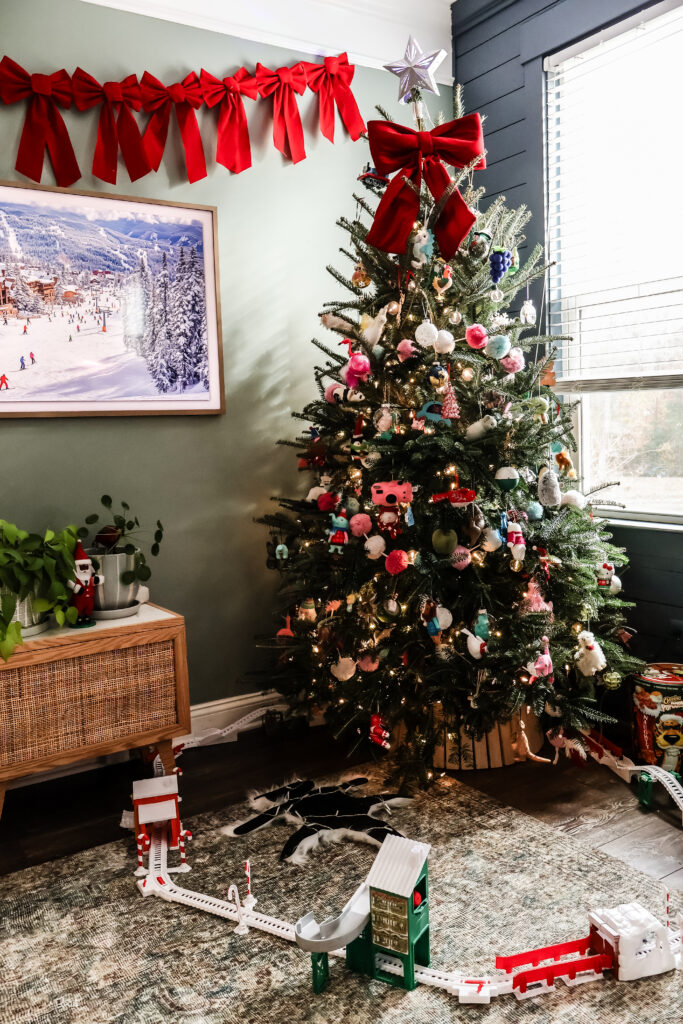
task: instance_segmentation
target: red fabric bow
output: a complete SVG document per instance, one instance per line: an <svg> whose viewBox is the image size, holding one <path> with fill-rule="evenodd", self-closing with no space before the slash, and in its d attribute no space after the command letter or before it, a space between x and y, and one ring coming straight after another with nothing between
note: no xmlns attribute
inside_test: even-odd
<svg viewBox="0 0 683 1024"><path fill-rule="evenodd" d="M159 168L167 137L171 111L174 106L184 149L188 179L191 183L205 177L207 173L203 148L195 111L201 106L203 101L199 77L192 71L180 82L167 87L146 71L141 78L142 103L145 111L152 115L144 133L143 142L150 166L155 172Z"/></svg>
<svg viewBox="0 0 683 1024"><path fill-rule="evenodd" d="M350 87L356 67L348 63L347 53L343 53L337 56L326 57L322 64L303 62L308 84L312 91L319 94L319 120L321 133L334 143L335 115L335 103L345 126L351 137L355 142L366 127Z"/></svg>
<svg viewBox="0 0 683 1024"><path fill-rule="evenodd" d="M18 172L37 182L41 180L45 149L47 149L59 187L68 187L81 177L80 171L65 123L58 107L69 109L72 101L71 78L63 68L49 75L29 73L9 57L4 56L0 62L0 97L4 104L12 104L28 98L29 102L18 150L15 167Z"/></svg>
<svg viewBox="0 0 683 1024"><path fill-rule="evenodd" d="M273 141L276 148L285 156L289 153L294 164L306 157L302 125L296 99L294 93L303 94L306 87L306 73L302 63L296 64L292 68L282 67L273 71L257 62L256 77L260 97L273 96Z"/></svg>
<svg viewBox="0 0 683 1024"><path fill-rule="evenodd" d="M141 90L135 75L128 76L121 82L106 82L101 85L89 74L79 67L73 75L72 81L74 104L80 112L101 105L92 170L96 177L111 184L116 184L118 153L119 147L131 181L136 181L151 170L138 125L131 111L139 111L142 105Z"/></svg>
<svg viewBox="0 0 683 1024"><path fill-rule="evenodd" d="M443 161L455 167L462 168L481 155L475 169L485 168L482 126L479 114L472 114L422 132L387 121L371 121L368 126L369 143L374 164L380 174L387 175L398 170L381 200L366 242L384 251L401 254L405 251L410 233L419 213L419 193L423 172L425 182L437 203L451 184L451 178ZM476 219L456 188L447 200L434 226L434 232L443 258L450 259ZM414 190L404 179L408 179L418 191Z"/></svg>
<svg viewBox="0 0 683 1024"><path fill-rule="evenodd" d="M220 103L217 137L216 161L234 173L239 173L251 166L251 154L248 127L242 98L243 94L254 100L258 95L257 80L242 67L233 75L220 80L202 69L200 76L200 82L204 101L210 109Z"/></svg>

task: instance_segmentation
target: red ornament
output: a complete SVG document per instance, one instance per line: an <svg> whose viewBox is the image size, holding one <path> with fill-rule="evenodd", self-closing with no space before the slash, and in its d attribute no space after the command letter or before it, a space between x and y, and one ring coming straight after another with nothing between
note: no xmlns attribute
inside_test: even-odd
<svg viewBox="0 0 683 1024"><path fill-rule="evenodd" d="M335 113L335 102L343 123L352 139L356 141L365 129L365 125L350 87L354 75L355 67L348 63L347 53L342 53L337 56L327 56L321 64L303 62L308 87L319 96L319 121L321 133L334 143Z"/></svg>
<svg viewBox="0 0 683 1024"><path fill-rule="evenodd" d="M70 77L64 69L49 74L29 74L24 68L5 55L0 62L0 98L4 104L8 105L25 99L29 100L15 165L17 171L37 182L41 180L45 148L47 149L59 187L68 187L80 178L81 174L64 120L58 108L69 109L72 101L72 89Z"/></svg>
<svg viewBox="0 0 683 1024"><path fill-rule="evenodd" d="M340 496L330 492L326 492L317 498L317 504L320 511L325 512L330 512L334 510L340 501Z"/></svg>
<svg viewBox="0 0 683 1024"><path fill-rule="evenodd" d="M443 161L455 167L462 168L480 156L476 169L485 169L483 134L479 114L472 114L435 127L430 132L418 131L389 121L371 121L368 125L368 135L373 162L380 174L386 175L398 171L381 200L366 242L388 252L403 254L415 222L419 217L419 198L423 172L426 184L437 202L452 185L450 175ZM451 258L476 219L456 188L445 203L433 228L441 254L446 260Z"/></svg>
<svg viewBox="0 0 683 1024"><path fill-rule="evenodd" d="M220 104L217 133L216 161L234 173L239 173L252 165L248 126L242 96L257 99L258 89L255 77L250 75L243 66L233 75L221 80L202 69L200 75L200 83L204 101L210 109Z"/></svg>
<svg viewBox="0 0 683 1024"><path fill-rule="evenodd" d="M306 87L306 74L303 64L299 63L290 68L282 67L274 71L256 63L256 78L260 96L265 97L273 95L273 140L275 147L285 156L289 155L294 164L306 157L302 125L295 94L303 95Z"/></svg>
<svg viewBox="0 0 683 1024"><path fill-rule="evenodd" d="M195 111L202 106L203 98L199 79L195 72L191 72L180 82L167 87L148 72L144 72L141 81L142 100L145 111L152 114L143 137L144 146L151 167L155 172L159 168L167 139L171 110L175 109L176 116L184 148L188 179L191 183L205 177L207 173L203 148Z"/></svg>
<svg viewBox="0 0 683 1024"><path fill-rule="evenodd" d="M466 328L465 336L468 346L475 350L482 349L486 346L488 339L488 334L486 328L479 324L474 324Z"/></svg>
<svg viewBox="0 0 683 1024"><path fill-rule="evenodd" d="M391 539L395 539L402 531L399 512L395 506L380 506L377 521L378 529L382 532L386 532Z"/></svg>
<svg viewBox="0 0 683 1024"><path fill-rule="evenodd" d="M116 184L119 146L131 182L149 173L151 169L138 125L131 111L140 111L142 104L141 88L135 75L130 75L120 82L106 82L100 85L96 79L79 67L73 75L72 81L74 104L80 112L100 105L96 144L92 166L94 176L111 184Z"/></svg>
<svg viewBox="0 0 683 1024"><path fill-rule="evenodd" d="M393 575L398 575L406 569L410 563L409 557L406 551L400 549L396 549L389 554L386 559L385 564L386 571Z"/></svg>
<svg viewBox="0 0 683 1024"><path fill-rule="evenodd" d="M431 501L435 503L443 501L448 501L453 507L463 507L476 500L476 491L466 488L454 488L450 490L432 495Z"/></svg>
<svg viewBox="0 0 683 1024"><path fill-rule="evenodd" d="M371 716L370 723L369 738L373 743L386 749L390 749L390 733L386 728L386 723L382 715L376 713Z"/></svg>

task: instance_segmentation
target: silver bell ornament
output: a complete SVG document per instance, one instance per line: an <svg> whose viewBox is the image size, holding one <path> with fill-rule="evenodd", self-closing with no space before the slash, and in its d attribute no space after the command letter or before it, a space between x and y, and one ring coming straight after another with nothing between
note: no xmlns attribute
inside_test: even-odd
<svg viewBox="0 0 683 1024"><path fill-rule="evenodd" d="M519 319L522 324L526 326L534 326L537 321L537 313L533 303L530 299L524 300L524 302L520 310Z"/></svg>

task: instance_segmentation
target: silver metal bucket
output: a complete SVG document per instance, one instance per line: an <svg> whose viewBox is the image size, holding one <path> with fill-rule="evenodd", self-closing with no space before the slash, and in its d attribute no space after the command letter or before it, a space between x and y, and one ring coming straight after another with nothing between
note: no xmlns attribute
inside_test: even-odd
<svg viewBox="0 0 683 1024"><path fill-rule="evenodd" d="M137 599L139 584L137 580L131 584L121 583L121 573L134 570L135 556L127 554L122 551L116 551L112 553L103 553L95 549L88 549L87 554L99 563L99 571L104 577L104 583L95 588L95 610L111 610L127 608L135 605Z"/></svg>

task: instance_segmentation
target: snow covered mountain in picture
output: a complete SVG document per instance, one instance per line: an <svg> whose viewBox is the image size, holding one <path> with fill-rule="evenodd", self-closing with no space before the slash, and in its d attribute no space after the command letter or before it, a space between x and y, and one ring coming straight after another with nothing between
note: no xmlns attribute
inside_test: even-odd
<svg viewBox="0 0 683 1024"><path fill-rule="evenodd" d="M206 404L219 411L221 404L213 245L212 211L0 185L0 413L26 409L52 411L117 411L124 410L181 411L207 411Z"/></svg>

